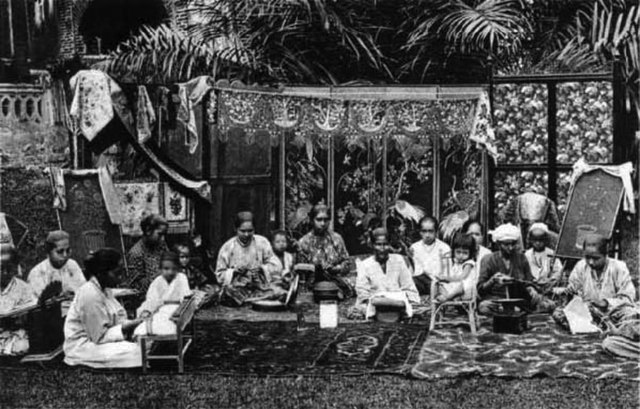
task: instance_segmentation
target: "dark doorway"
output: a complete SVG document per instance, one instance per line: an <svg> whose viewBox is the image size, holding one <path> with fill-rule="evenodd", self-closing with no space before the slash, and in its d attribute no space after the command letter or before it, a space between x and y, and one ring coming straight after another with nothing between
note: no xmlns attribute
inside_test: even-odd
<svg viewBox="0 0 640 409"><path fill-rule="evenodd" d="M162 0L94 0L87 8L81 19L79 30L88 47L88 54L101 54L114 50L120 42L124 41L138 30L143 25L157 26L169 17Z"/></svg>

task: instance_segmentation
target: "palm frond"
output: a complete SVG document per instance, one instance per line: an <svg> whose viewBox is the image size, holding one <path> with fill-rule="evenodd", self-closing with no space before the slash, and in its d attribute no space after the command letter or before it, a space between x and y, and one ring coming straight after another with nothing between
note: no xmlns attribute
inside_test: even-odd
<svg viewBox="0 0 640 409"><path fill-rule="evenodd" d="M253 67L255 59L251 52L240 43L229 38L219 37L207 43L200 42L173 27L164 24L154 28L146 26L142 27L139 33L123 43L112 53L108 59L98 64L98 68L102 69L118 78L124 78L134 75L133 80L152 82L174 82L183 81L199 75L210 75L215 76L219 73L213 67Z"/></svg>

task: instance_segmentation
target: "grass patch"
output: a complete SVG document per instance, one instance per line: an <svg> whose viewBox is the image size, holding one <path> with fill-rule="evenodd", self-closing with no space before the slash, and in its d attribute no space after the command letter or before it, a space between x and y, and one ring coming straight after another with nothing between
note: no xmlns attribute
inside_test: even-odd
<svg viewBox="0 0 640 409"><path fill-rule="evenodd" d="M639 383L631 381L535 378L531 379L510 379L487 377L456 378L448 380L428 381L413 380L398 376L372 376L288 377L284 378L233 376L199 373L180 375L152 374L144 376L134 372L101 373L87 370L44 370L33 368L0 370L0 408L9 408L250 408L451 408L468 409L497 408L536 409L543 408L638 408Z"/></svg>

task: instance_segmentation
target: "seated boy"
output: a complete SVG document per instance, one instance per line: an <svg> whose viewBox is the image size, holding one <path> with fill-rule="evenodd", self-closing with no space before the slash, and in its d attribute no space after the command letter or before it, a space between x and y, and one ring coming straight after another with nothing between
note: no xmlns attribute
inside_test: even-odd
<svg viewBox="0 0 640 409"><path fill-rule="evenodd" d="M160 261L160 275L153 280L148 289L146 299L138 309L137 313L138 317L146 319L146 321L139 325L134 332L135 335L151 334L162 335L175 334L176 329L175 324L171 321L171 317L178 307L183 298L191 294L187 278L185 274L179 272L179 259L177 254L170 252L166 252L162 254Z"/></svg>
<svg viewBox="0 0 640 409"><path fill-rule="evenodd" d="M529 228L528 239L531 248L525 252L525 256L528 260L533 278L543 293L548 293L559 283L562 273L562 263L556 257L552 267L551 263L554 253L552 249L547 247L549 232L547 226L543 223L535 223Z"/></svg>
<svg viewBox="0 0 640 409"><path fill-rule="evenodd" d="M142 305L138 308L138 316L145 318L153 314L157 311L166 303L170 303L179 304L183 298L191 293L186 275L178 271L179 269L179 259L176 253L166 252L162 254L160 261L160 275L153 280L147 292L146 298Z"/></svg>

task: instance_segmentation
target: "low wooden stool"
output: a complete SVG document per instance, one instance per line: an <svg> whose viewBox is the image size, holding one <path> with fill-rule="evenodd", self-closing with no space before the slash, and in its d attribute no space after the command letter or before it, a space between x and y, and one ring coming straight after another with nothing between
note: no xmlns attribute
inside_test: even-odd
<svg viewBox="0 0 640 409"><path fill-rule="evenodd" d="M178 373L184 373L184 354L195 339L195 321L193 318L197 309L198 304L195 296L191 295L184 298L177 309L171 317L171 321L175 322L176 326L176 334L164 335L159 335L147 334L139 336L142 356L142 361L143 373L147 372L147 364L149 360L161 360L174 359L178 361ZM175 355L151 355L147 350L147 341L176 341L177 347L177 351ZM185 334L185 329L191 323L191 335Z"/></svg>

